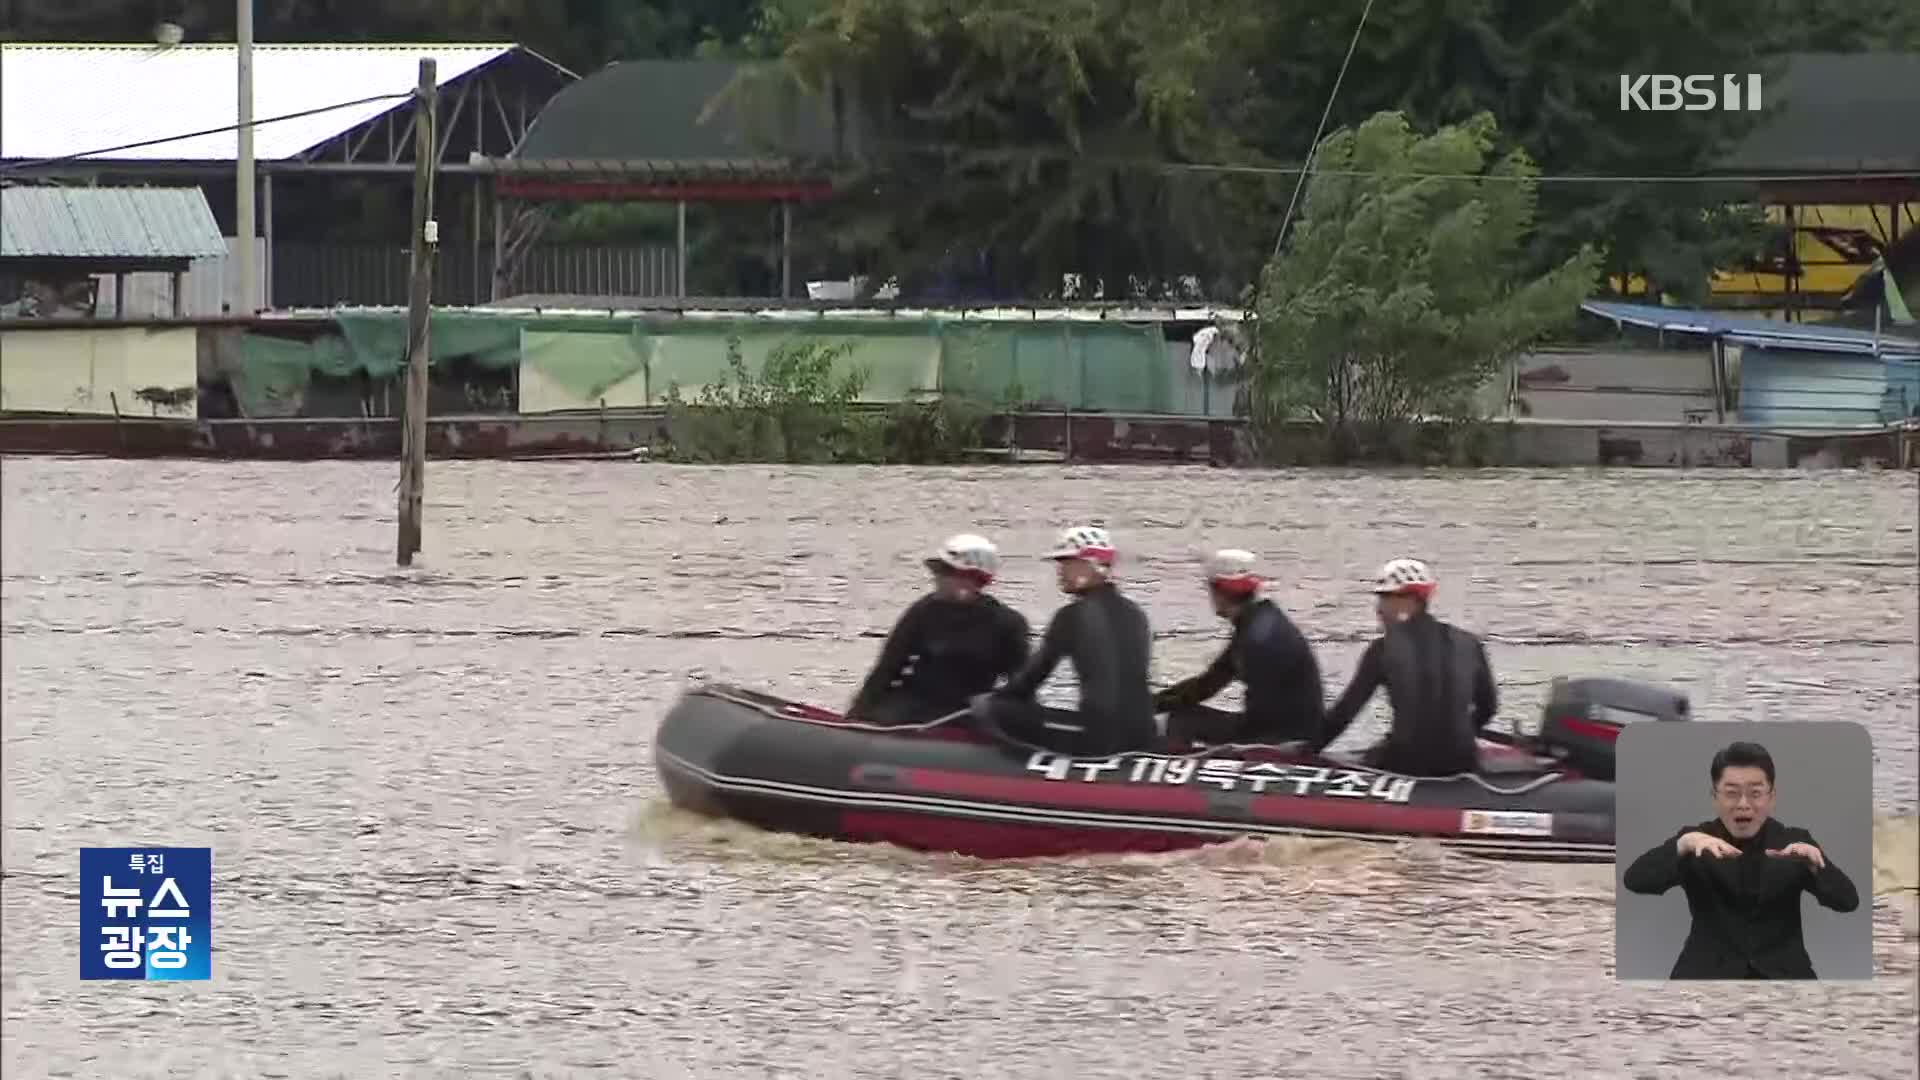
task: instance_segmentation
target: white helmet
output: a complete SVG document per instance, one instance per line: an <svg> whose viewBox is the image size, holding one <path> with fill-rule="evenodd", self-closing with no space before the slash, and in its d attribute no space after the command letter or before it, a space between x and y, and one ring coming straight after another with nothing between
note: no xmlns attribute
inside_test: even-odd
<svg viewBox="0 0 1920 1080"><path fill-rule="evenodd" d="M1425 598L1430 597L1437 587L1437 580L1424 562L1410 558L1397 558L1386 563L1380 568L1372 587L1374 593L1380 595L1406 594Z"/></svg>
<svg viewBox="0 0 1920 1080"><path fill-rule="evenodd" d="M1258 590L1265 580L1256 570L1257 558L1253 553L1242 549L1223 549L1216 551L1205 563L1204 578L1209 585L1224 592L1236 594L1250 594Z"/></svg>
<svg viewBox="0 0 1920 1080"><path fill-rule="evenodd" d="M1075 526L1061 532L1054 548L1044 556L1050 560L1081 559L1103 566L1109 567L1114 563L1117 553L1110 537L1104 529L1096 526Z"/></svg>
<svg viewBox="0 0 1920 1080"><path fill-rule="evenodd" d="M997 547L983 536L964 533L947 538L936 553L925 560L928 567L935 570L946 570L976 578L983 584L991 581L997 572L999 561Z"/></svg>

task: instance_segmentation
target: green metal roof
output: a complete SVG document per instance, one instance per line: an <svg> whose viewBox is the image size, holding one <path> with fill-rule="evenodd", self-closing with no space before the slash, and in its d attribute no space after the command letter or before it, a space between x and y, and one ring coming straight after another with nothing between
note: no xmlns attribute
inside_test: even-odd
<svg viewBox="0 0 1920 1080"><path fill-rule="evenodd" d="M1783 76L1763 85L1762 121L1720 166L1732 172L1846 172L1920 171L1920 53L1808 53L1788 55Z"/></svg>
<svg viewBox="0 0 1920 1080"><path fill-rule="evenodd" d="M135 260L172 261L227 255L227 247L210 206L200 188L129 188L0 186L0 258Z"/></svg>
<svg viewBox="0 0 1920 1080"><path fill-rule="evenodd" d="M717 60L647 60L616 63L567 87L547 104L512 157L522 171L532 162L646 163L649 171L673 171L673 164L727 163L736 169L746 162L833 158L850 149L851 132L828 101L803 91L769 65Z"/></svg>

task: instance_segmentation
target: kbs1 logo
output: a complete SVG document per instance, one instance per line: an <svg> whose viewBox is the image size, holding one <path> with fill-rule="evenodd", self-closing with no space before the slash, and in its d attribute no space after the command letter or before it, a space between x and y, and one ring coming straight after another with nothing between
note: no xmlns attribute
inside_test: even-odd
<svg viewBox="0 0 1920 1080"><path fill-rule="evenodd" d="M1619 107L1621 111L1760 111L1762 102L1762 78L1760 74L1734 75L1623 75L1619 77Z"/></svg>
<svg viewBox="0 0 1920 1080"><path fill-rule="evenodd" d="M80 976L82 980L207 980L211 973L211 850L207 848L81 848Z"/></svg>

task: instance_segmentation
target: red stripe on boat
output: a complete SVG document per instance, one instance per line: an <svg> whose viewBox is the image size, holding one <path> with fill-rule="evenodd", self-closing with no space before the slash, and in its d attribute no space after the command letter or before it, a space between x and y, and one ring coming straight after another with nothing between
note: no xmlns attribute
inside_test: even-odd
<svg viewBox="0 0 1920 1080"><path fill-rule="evenodd" d="M1419 834L1458 834L1461 822L1462 808L1413 806L1355 797L1293 797L1268 795L1253 798L1251 806L1257 819L1270 823L1292 824L1361 831Z"/></svg>
<svg viewBox="0 0 1920 1080"><path fill-rule="evenodd" d="M1621 728L1615 725L1571 718L1561 718L1560 723L1568 733L1611 741L1617 741Z"/></svg>
<svg viewBox="0 0 1920 1080"><path fill-rule="evenodd" d="M911 812L849 809L841 813L840 824L844 839L888 843L923 851L949 851L980 858L1020 858L1153 853L1183 850L1233 839L1228 836L1142 829L1082 827L1044 823L982 822Z"/></svg>

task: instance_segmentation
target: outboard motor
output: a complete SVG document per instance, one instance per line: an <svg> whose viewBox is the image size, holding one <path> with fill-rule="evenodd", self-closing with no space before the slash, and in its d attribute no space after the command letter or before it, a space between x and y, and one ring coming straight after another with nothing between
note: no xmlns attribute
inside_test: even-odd
<svg viewBox="0 0 1920 1080"><path fill-rule="evenodd" d="M1627 724L1646 721L1685 721L1690 719L1689 699L1683 693L1667 688L1620 679L1603 677L1570 679L1562 677L1553 679L1536 738L1538 750L1588 778L1612 781L1615 776L1615 743Z"/></svg>

